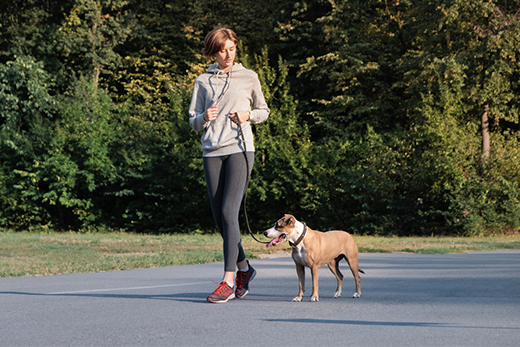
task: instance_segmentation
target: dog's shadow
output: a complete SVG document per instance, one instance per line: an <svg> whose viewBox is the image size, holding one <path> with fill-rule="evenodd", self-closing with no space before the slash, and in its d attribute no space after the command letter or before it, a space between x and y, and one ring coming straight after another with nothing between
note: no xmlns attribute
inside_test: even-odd
<svg viewBox="0 0 520 347"><path fill-rule="evenodd" d="M503 327L481 326L462 326L451 323L414 322L402 322L380 321L343 320L331 319L317 319L295 318L290 319L263 319L267 322L284 323L298 323L321 324L338 324L349 325L372 326L385 326L406 327L429 328L462 328L485 329L493 329L491 330L501 329L520 330L519 328L513 327Z"/></svg>

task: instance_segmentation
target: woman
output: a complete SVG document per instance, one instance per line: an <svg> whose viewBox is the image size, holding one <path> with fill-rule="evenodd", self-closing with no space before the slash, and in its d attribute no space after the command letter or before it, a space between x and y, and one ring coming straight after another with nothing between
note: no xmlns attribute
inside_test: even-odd
<svg viewBox="0 0 520 347"><path fill-rule="evenodd" d="M237 36L231 29L219 28L210 32L205 39L203 52L206 57L217 62L210 65L206 72L198 77L195 82L189 113L191 127L196 131L204 131L201 140L202 144L204 172L214 220L223 239L224 265L224 275L222 281L207 300L213 303L224 303L236 297L241 298L247 295L249 283L255 276L256 272L246 259L241 243L239 223L239 211L246 187L247 178L251 173L254 160L254 145L250 122L261 123L267 119L270 111L265 101L257 74L234 62L236 56ZM235 282L235 268L238 268ZM240 127L243 133L241 138Z"/></svg>

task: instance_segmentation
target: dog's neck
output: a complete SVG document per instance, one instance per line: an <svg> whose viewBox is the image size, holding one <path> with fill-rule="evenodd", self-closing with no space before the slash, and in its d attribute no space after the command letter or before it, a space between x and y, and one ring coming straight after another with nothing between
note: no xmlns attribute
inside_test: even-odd
<svg viewBox="0 0 520 347"><path fill-rule="evenodd" d="M298 221L296 221L295 226L295 230L296 230L294 239L292 236L289 242L289 243L291 247L295 248L299 245L306 235L307 231L307 227L305 223L302 223Z"/></svg>

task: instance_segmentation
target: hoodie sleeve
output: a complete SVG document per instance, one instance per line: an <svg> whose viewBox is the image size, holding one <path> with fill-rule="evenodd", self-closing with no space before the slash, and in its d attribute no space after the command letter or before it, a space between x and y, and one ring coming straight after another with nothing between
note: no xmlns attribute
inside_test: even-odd
<svg viewBox="0 0 520 347"><path fill-rule="evenodd" d="M261 84L255 72L255 78L254 78L252 94L253 100L253 109L250 114L250 121L255 124L261 123L267 120L270 112L261 89Z"/></svg>
<svg viewBox="0 0 520 347"><path fill-rule="evenodd" d="M192 98L189 110L190 120L189 118L190 125L194 131L202 131L207 126L208 122L205 121L203 116L205 111L205 100L204 89L199 87L200 84L199 81L195 81Z"/></svg>

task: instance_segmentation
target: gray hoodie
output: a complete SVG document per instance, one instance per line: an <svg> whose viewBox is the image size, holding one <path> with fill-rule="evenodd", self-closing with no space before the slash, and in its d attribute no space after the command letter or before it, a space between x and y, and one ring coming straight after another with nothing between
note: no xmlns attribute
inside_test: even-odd
<svg viewBox="0 0 520 347"><path fill-rule="evenodd" d="M244 151L244 146L241 139L238 125L229 118L230 112L241 111L250 111L250 120L241 124L245 139L248 152L254 151L253 137L250 122L257 124L267 120L270 111L265 101L257 74L250 70L244 68L241 64L235 63L228 71L224 72L218 68L218 64L211 64L206 72L198 77L195 82L189 113L190 117L190 125L194 131L205 131L201 138L203 157L228 155ZM206 122L203 117L204 112L212 106L216 106L218 110L218 115L216 119L210 122Z"/></svg>

